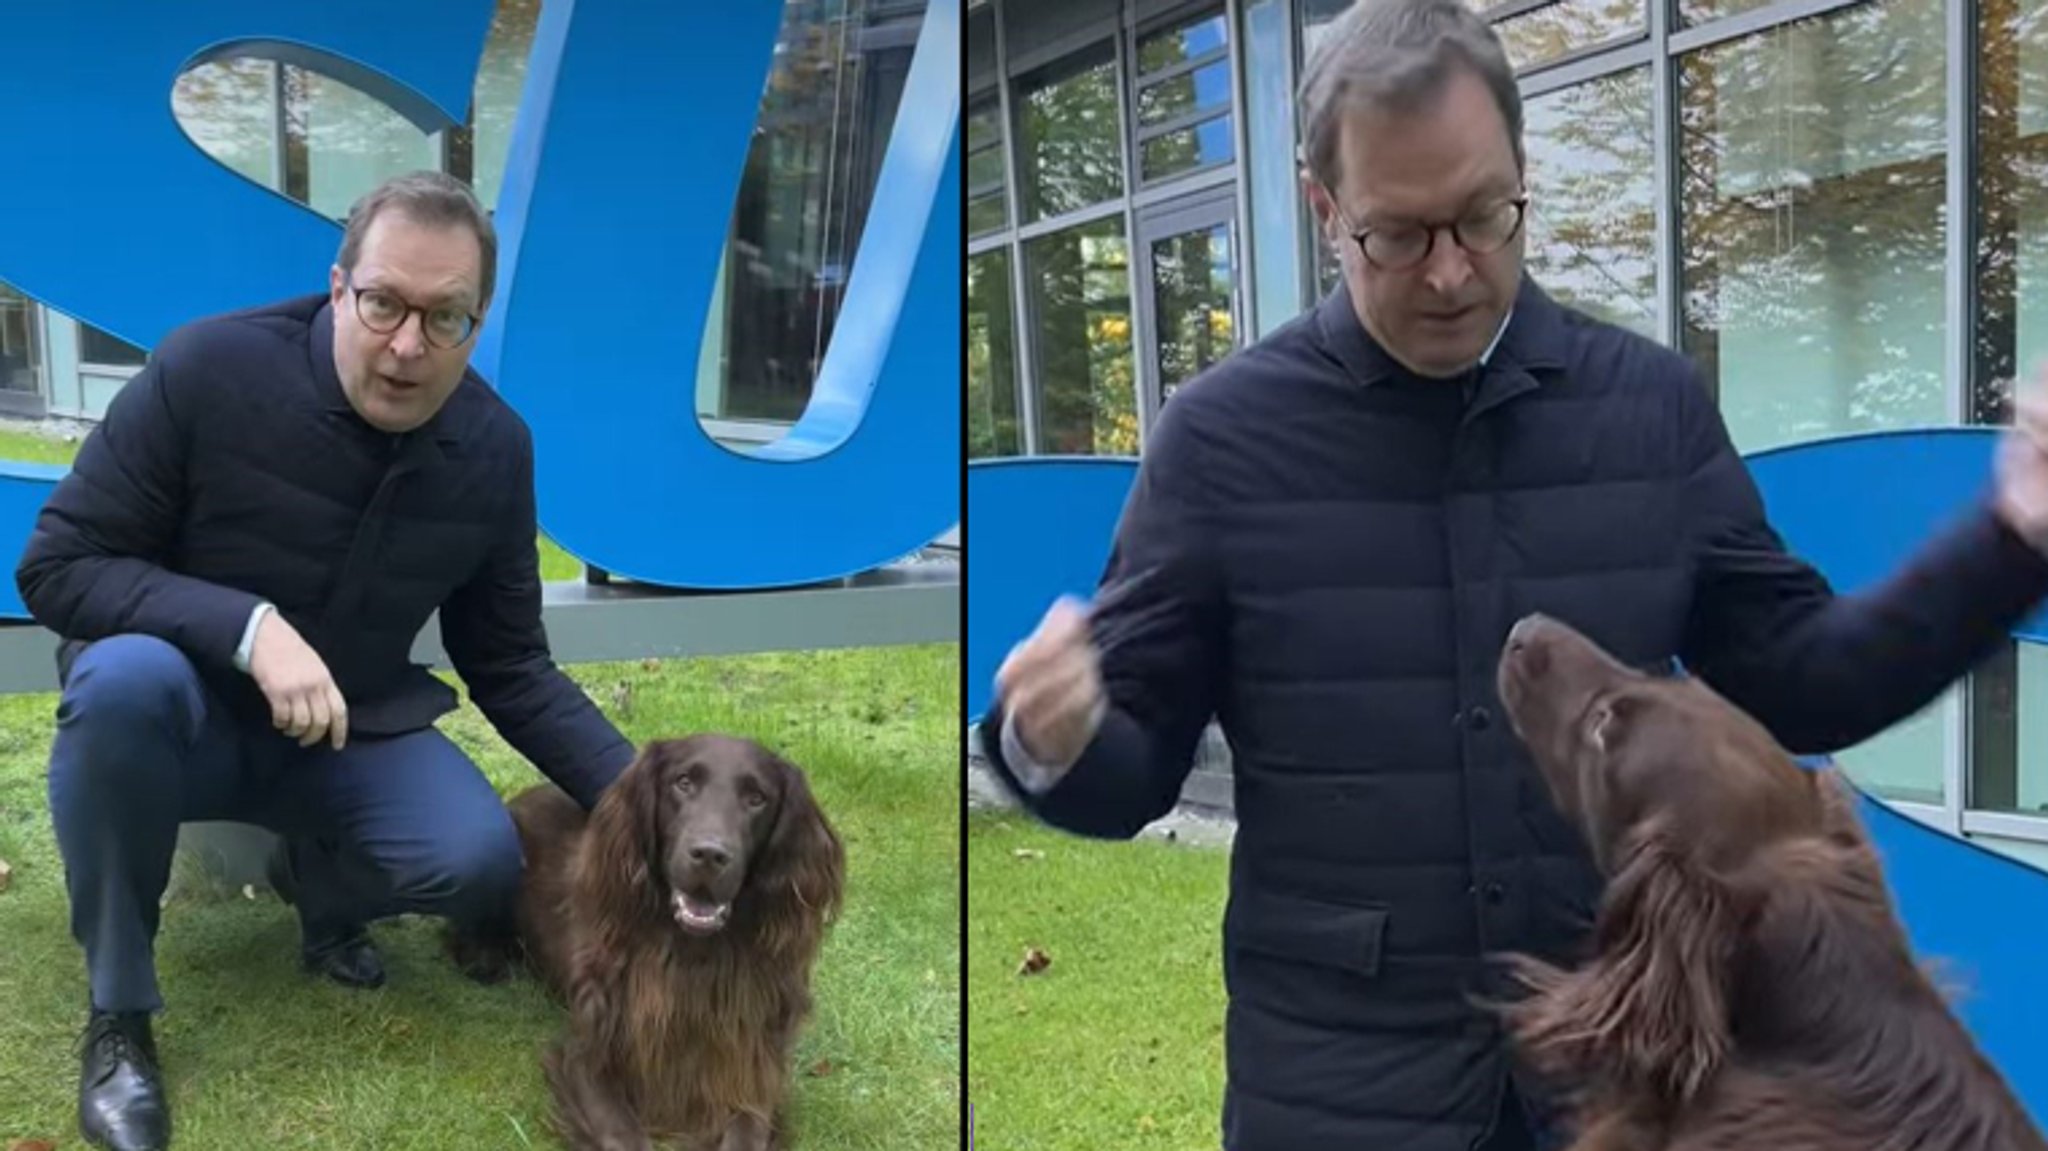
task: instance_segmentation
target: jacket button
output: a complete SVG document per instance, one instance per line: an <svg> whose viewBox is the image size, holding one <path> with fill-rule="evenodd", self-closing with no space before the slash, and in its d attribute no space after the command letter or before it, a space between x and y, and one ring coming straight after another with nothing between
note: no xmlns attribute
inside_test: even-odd
<svg viewBox="0 0 2048 1151"><path fill-rule="evenodd" d="M1473 707L1467 714L1467 725L1473 732L1484 732L1490 725L1490 713L1485 707Z"/></svg>

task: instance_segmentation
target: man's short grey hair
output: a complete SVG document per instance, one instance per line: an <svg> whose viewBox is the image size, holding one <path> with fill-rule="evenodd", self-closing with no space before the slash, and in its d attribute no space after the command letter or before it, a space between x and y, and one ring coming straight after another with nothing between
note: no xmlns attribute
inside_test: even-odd
<svg viewBox="0 0 2048 1151"><path fill-rule="evenodd" d="M1474 73L1487 85L1507 127L1518 170L1524 164L1522 107L1513 69L1494 30L1462 0L1357 0L1326 30L1306 65L1299 93L1304 162L1312 176L1333 190L1340 181L1338 158L1339 123L1347 111L1369 108L1400 112L1422 108L1439 96L1459 67Z"/></svg>
<svg viewBox="0 0 2048 1151"><path fill-rule="evenodd" d="M386 210L395 210L417 225L429 228L469 227L476 235L481 249L479 306L493 298L498 243L493 223L469 187L460 180L439 171L422 170L391 178L357 200L350 210L336 263L346 272L352 272L358 260L363 239L373 221Z"/></svg>

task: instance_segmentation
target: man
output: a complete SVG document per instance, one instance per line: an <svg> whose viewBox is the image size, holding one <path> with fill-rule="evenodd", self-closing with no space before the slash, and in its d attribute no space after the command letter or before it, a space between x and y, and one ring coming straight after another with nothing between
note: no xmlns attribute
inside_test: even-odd
<svg viewBox="0 0 2048 1151"><path fill-rule="evenodd" d="M1752 711L1799 752L1826 752L1868 738L1935 699L2048 591L2048 413L2032 393L1999 459L1994 494L1879 589L1843 598L1783 547L1694 367L1675 351L1560 307L1523 276L1524 172L1518 90L1496 38L1460 0L1365 0L1330 28L1303 81L1304 183L1343 280L1314 310L1178 390L1152 434L1092 610L1058 603L999 671L987 742L994 768L1046 822L1096 837L1130 836L1174 805L1205 722L1217 716L1231 741L1238 827L1224 932L1228 1078L1221 1126L1228 1151L1385 1147L1414 1151L1532 1147L1552 1125L1555 1093L1523 1080L1493 1018L1472 1000L1510 992L1491 957L1516 950L1568 960L1602 886L1577 834L1559 817L1493 698L1494 664L1514 620L1538 609L1570 622L1635 666L1682 664Z"/></svg>
<svg viewBox="0 0 2048 1151"><path fill-rule="evenodd" d="M496 239L490 220L463 184L436 173L394 178L354 206L326 293L200 321L172 332L119 394L41 513L16 577L34 618L68 640L48 790L78 938L86 954L92 1000L81 1065L80 1125L87 1142L124 1151L167 1147L171 1129L149 1018L162 1008L152 957L159 910L181 821L225 819L264 824L284 836L272 883L298 907L304 966L348 987L378 987L385 974L364 925L403 911L502 926L523 866L515 830L487 779L433 724L456 704L453 691L409 659L410 644L437 608L445 647L475 702L507 741L588 808L630 760L633 748L552 660L541 622L531 433L467 364L494 290Z"/></svg>

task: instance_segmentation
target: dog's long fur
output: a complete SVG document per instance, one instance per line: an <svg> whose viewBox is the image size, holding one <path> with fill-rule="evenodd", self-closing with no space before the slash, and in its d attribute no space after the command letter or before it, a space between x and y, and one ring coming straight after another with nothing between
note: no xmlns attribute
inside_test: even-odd
<svg viewBox="0 0 2048 1151"><path fill-rule="evenodd" d="M528 961L570 1009L566 1034L544 1057L559 1129L572 1148L646 1148L654 1137L709 1151L748 1151L785 1145L782 1118L793 1044L810 1011L812 967L842 899L845 852L797 767L748 741L695 737L650 744L585 818L579 805L551 785L531 789L510 804L526 855L527 874L519 908L519 943ZM779 780L777 806L745 850L746 877L723 930L703 938L686 935L677 927L662 860L669 845L662 814L683 801L664 796L665 779L688 760L696 771L740 771L748 758L762 775ZM491 966L478 940L461 941L458 959L473 970Z"/></svg>
<svg viewBox="0 0 2048 1151"><path fill-rule="evenodd" d="M1914 959L1848 786L1834 771L1802 769L1756 722L1697 681L1650 678L1631 671L1561 623L1542 619L1518 629L1501 661L1501 694L1561 808L1580 825L1609 878L1586 963L1572 971L1523 958L1517 966L1531 996L1503 1008L1513 1037L1537 1069L1575 1097L1576 1151L1690 1151L1766 1147L1780 1151L2041 1151L2043 1138Z"/></svg>

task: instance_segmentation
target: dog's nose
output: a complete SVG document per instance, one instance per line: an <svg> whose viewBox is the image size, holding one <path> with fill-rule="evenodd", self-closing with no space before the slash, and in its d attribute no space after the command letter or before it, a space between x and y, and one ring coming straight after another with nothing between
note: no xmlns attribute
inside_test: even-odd
<svg viewBox="0 0 2048 1151"><path fill-rule="evenodd" d="M723 870L731 861L731 852L719 844L707 844L694 845L689 851L690 859L696 864L715 870Z"/></svg>

